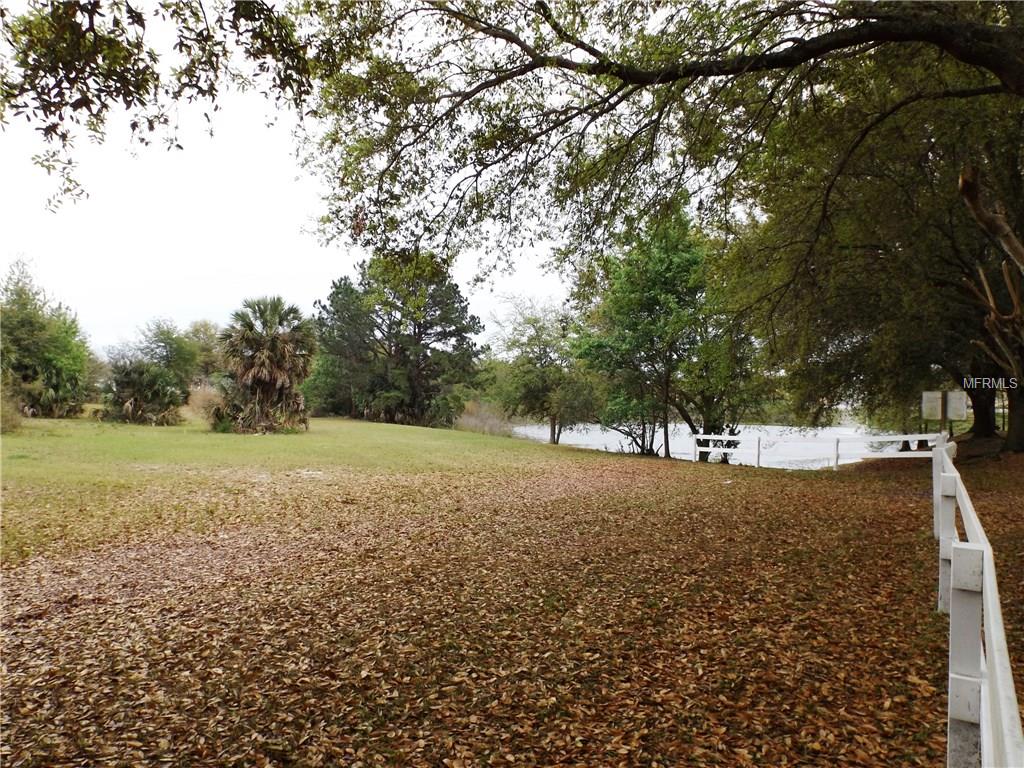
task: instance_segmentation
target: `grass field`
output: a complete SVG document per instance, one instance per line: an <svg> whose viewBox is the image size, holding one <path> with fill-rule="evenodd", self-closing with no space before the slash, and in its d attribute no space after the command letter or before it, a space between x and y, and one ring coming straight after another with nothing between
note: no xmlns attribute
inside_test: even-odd
<svg viewBox="0 0 1024 768"><path fill-rule="evenodd" d="M929 469L914 462L889 462L838 472L785 472L611 456L466 433L315 419L308 433L273 436L216 435L196 426L153 428L39 420L3 440L3 763L10 765L156 764L173 765L940 765L944 754L945 622L932 611L936 552L931 535ZM962 470L996 551L1012 651L1019 670L1024 656L1024 456L963 466Z"/></svg>
<svg viewBox="0 0 1024 768"><path fill-rule="evenodd" d="M116 541L152 530L201 531L235 522L255 523L272 521L302 524L311 520L293 518L289 508L307 501L327 505L342 499L359 478L400 476L415 485L417 478L508 468L527 473L540 471L552 457L543 447L517 440L498 440L477 434L373 424L355 421L320 419L309 433L276 435L229 435L213 433L198 421L177 428L156 428L89 421L36 420L3 440L3 473L6 498L3 534L4 561L12 562L36 552Z"/></svg>

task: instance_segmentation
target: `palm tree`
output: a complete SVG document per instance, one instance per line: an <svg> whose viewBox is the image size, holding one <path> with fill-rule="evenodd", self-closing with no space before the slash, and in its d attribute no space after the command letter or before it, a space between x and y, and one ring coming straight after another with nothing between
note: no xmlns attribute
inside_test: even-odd
<svg viewBox="0 0 1024 768"><path fill-rule="evenodd" d="M233 313L231 322L220 335L229 376L225 390L225 406L214 414L215 421L229 417L238 431L264 432L307 423L304 402L299 386L309 375L316 346L316 335L312 321L304 317L296 305L287 305L280 296L245 300L241 309Z"/></svg>

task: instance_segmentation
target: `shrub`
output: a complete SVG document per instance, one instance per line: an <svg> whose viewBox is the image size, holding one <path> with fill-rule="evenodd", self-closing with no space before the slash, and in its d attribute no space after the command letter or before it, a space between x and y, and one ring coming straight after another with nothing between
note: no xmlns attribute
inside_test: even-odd
<svg viewBox="0 0 1024 768"><path fill-rule="evenodd" d="M179 424L183 419L179 408L186 402L188 393L180 385L178 376L172 371L155 363L136 357L124 357L111 363L111 375L104 389L104 407L101 418L140 424L163 426Z"/></svg>
<svg viewBox="0 0 1024 768"><path fill-rule="evenodd" d="M65 306L52 303L41 289L36 286L23 263L15 261L0 289L2 320L0 327L0 356L7 395L16 406L11 411L56 418L71 417L79 414L91 389L91 377L95 371L95 362L76 318Z"/></svg>
<svg viewBox="0 0 1024 768"><path fill-rule="evenodd" d="M209 408L207 418L214 431L243 433L294 432L300 427L308 429L309 424L302 391L295 389L275 393L273 401L262 397L261 392L239 384L231 375L219 379L220 399Z"/></svg>
<svg viewBox="0 0 1024 768"><path fill-rule="evenodd" d="M216 416L212 416L208 419L211 425L211 431L218 433L227 434L235 431L235 422L225 413L220 410Z"/></svg>

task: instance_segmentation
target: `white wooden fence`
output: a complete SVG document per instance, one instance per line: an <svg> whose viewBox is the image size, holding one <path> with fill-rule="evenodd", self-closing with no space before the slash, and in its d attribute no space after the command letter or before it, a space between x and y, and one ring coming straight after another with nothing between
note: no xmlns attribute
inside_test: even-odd
<svg viewBox="0 0 1024 768"><path fill-rule="evenodd" d="M946 443L940 434L932 451L933 471L934 536L939 540L938 610L949 614L948 728L947 765L951 768L979 765L996 768L1019 768L1024 765L1024 740L1000 606L993 551L959 473L954 466L955 445ZM957 510L966 539L960 539L957 523Z"/></svg>
<svg viewBox="0 0 1024 768"><path fill-rule="evenodd" d="M820 443L829 445L829 456L833 469L838 469L841 458L919 458L932 456L930 451L911 451L899 452L863 450L863 444L867 442L876 443L888 443L908 441L912 444L921 441L935 442L936 434L906 434L902 435L870 435L829 438L795 437L782 440L771 438L770 443ZM739 452L743 444L754 444L755 466L761 467L762 443L762 436L758 435L745 436L739 435L734 436L698 434L692 436L693 460L697 461L701 452L731 454ZM849 445L856 444L860 450L843 450L843 444ZM698 445L705 441L707 445Z"/></svg>
<svg viewBox="0 0 1024 768"><path fill-rule="evenodd" d="M992 549L960 475L953 463L956 445L947 442L943 434L902 435L832 439L832 468L838 469L840 457L875 458L932 458L933 532L939 543L938 611L949 614L948 722L947 767L1024 768L1024 739L1003 623ZM700 435L693 435L693 458L696 462L701 451L736 453L740 444L755 442L755 465L761 465L761 436ZM934 445L930 451L889 452L870 451L842 452L842 442L906 442L926 441ZM958 534L957 511L966 538L962 540Z"/></svg>

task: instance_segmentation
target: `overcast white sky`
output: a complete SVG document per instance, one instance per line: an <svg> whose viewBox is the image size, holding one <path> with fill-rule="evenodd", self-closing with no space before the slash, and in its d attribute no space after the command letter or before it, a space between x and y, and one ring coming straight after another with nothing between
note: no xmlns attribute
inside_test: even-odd
<svg viewBox="0 0 1024 768"><path fill-rule="evenodd" d="M180 134L185 151L168 151L162 146L139 147L130 142L124 121L114 120L104 144L81 143L76 147L77 175L90 196L50 212L45 204L57 189L57 181L31 162L32 156L44 149L42 141L23 120L0 128L0 262L5 274L12 260L24 258L35 278L51 297L72 307L96 352L136 337L139 328L155 317L168 318L182 326L201 318L223 324L245 298L276 293L310 313L315 300L326 297L333 279L354 272L354 265L366 255L338 245L322 246L315 232L315 219L323 212L317 180L302 170L295 156L294 117L281 112L276 126L265 125L274 108L257 93L227 94L214 120L214 136L207 135L201 107L182 106ZM475 272L475 258L466 256L455 271L474 312L489 326L492 316L506 312L502 296L514 295L542 300L560 300L565 294L559 279L540 269L547 252L539 252L531 259L521 260L517 272L472 289L469 284Z"/></svg>

